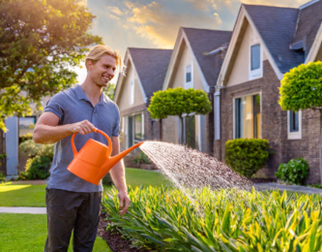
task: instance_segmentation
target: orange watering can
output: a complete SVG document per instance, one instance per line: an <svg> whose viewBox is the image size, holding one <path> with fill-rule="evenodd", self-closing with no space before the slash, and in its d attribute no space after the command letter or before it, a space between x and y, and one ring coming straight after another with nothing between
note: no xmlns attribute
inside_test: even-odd
<svg viewBox="0 0 322 252"><path fill-rule="evenodd" d="M81 149L78 153L74 144L74 139L77 133L74 133L71 139L72 148L74 156L74 158L67 168L70 172L83 179L93 184L98 185L100 181L108 172L117 163L125 156L134 149L140 146L143 142L137 144L124 151L116 156L110 157L112 150L112 144L110 139L108 135L101 131L97 129L96 132L100 133L107 138L108 142L108 146L102 143L92 139L89 139Z"/></svg>

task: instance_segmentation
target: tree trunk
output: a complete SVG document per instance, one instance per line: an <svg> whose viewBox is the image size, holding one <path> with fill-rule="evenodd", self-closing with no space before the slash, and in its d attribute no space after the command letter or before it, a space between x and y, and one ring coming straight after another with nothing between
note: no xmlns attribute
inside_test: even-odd
<svg viewBox="0 0 322 252"><path fill-rule="evenodd" d="M319 163L320 169L320 183L322 183L322 111L320 108L319 112L320 110L320 132L319 147L319 151L320 165Z"/></svg>
<svg viewBox="0 0 322 252"><path fill-rule="evenodd" d="M160 141L162 141L162 119L159 119L159 133Z"/></svg>

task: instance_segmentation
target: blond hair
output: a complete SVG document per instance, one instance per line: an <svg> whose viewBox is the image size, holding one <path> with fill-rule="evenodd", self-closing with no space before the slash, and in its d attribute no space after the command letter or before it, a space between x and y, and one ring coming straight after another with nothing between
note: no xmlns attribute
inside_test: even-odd
<svg viewBox="0 0 322 252"><path fill-rule="evenodd" d="M101 59L105 54L109 55L115 58L118 71L121 73L123 73L123 66L121 57L116 51L112 50L109 46L103 45L97 45L92 48L91 49L89 53L85 59L85 65L87 69L87 62L90 60L94 62L92 63L95 63Z"/></svg>

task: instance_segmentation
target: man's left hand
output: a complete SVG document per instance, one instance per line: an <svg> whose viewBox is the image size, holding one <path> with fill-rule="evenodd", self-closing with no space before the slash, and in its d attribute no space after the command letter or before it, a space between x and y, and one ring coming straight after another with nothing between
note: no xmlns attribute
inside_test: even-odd
<svg viewBox="0 0 322 252"><path fill-rule="evenodd" d="M130 199L127 194L128 193L124 191L120 191L118 194L120 204L119 208L122 210L118 212L120 213L118 214L122 215L126 213L128 209L130 201Z"/></svg>

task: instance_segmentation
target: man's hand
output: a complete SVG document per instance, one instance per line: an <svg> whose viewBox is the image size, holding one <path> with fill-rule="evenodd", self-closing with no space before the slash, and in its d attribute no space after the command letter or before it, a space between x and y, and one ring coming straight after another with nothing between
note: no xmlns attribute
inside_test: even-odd
<svg viewBox="0 0 322 252"><path fill-rule="evenodd" d="M119 211L119 215L122 215L126 213L128 209L130 201L129 196L128 198L127 192L123 191L120 191L118 194L120 204L119 209L120 207L121 211Z"/></svg>
<svg viewBox="0 0 322 252"><path fill-rule="evenodd" d="M86 134L93 132L96 132L97 129L95 127L92 123L87 120L86 120L72 124L72 132L75 133L77 132L83 135Z"/></svg>

